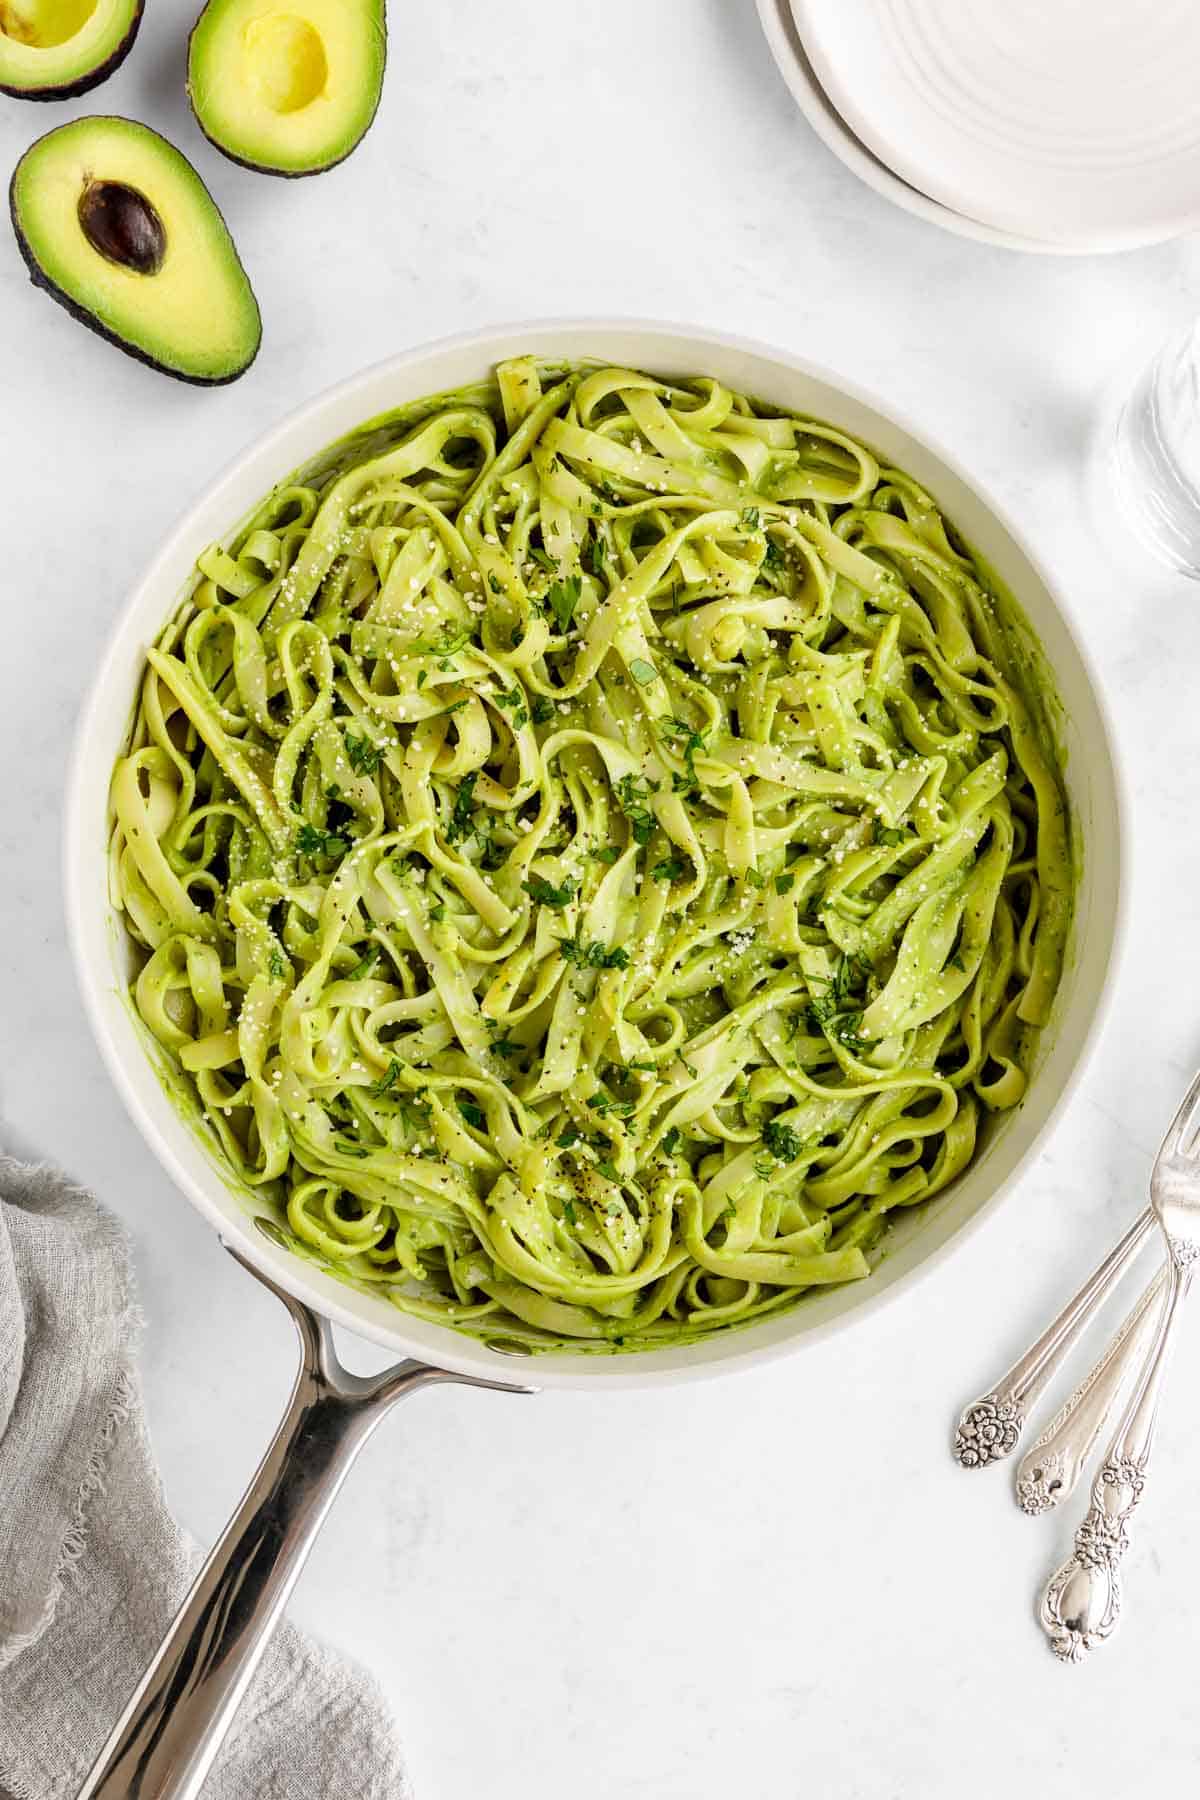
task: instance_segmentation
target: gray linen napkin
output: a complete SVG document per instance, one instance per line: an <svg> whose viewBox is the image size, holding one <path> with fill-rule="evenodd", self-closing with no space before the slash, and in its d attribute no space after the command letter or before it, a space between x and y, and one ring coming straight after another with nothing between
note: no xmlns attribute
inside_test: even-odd
<svg viewBox="0 0 1200 1800"><path fill-rule="evenodd" d="M140 1325L125 1234L109 1213L59 1175L0 1158L0 1781L16 1800L71 1800L182 1598L201 1557L167 1509L146 1430L135 1363ZM276 1635L204 1791L204 1800L403 1800L410 1794L392 1722L377 1687L365 1674L309 1642L285 1622Z"/></svg>

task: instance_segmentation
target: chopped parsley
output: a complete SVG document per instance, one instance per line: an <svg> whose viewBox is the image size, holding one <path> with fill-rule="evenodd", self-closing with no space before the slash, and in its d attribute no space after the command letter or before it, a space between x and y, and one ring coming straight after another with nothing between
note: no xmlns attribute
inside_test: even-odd
<svg viewBox="0 0 1200 1800"><path fill-rule="evenodd" d="M358 963L344 978L349 981L361 979L369 973L379 959L381 952L377 945L372 945Z"/></svg>
<svg viewBox="0 0 1200 1800"><path fill-rule="evenodd" d="M529 717L522 691L518 688L497 693L494 697L496 705L512 714L510 723L514 732L528 723Z"/></svg>
<svg viewBox="0 0 1200 1800"><path fill-rule="evenodd" d="M489 572L488 577L488 583L490 591L495 595L501 595L504 591L503 586L494 572Z"/></svg>
<svg viewBox="0 0 1200 1800"><path fill-rule="evenodd" d="M354 772L361 775L370 775L376 772L384 753L383 748L373 744L367 736L356 737L348 732L345 737L345 746L348 759Z"/></svg>
<svg viewBox="0 0 1200 1800"><path fill-rule="evenodd" d="M759 507L747 507L742 510L741 518L742 524L749 530L756 531L760 528L761 516Z"/></svg>
<svg viewBox="0 0 1200 1800"><path fill-rule="evenodd" d="M672 1126L664 1135L662 1142L663 1151L668 1155L674 1155L678 1148L682 1135L681 1129L677 1126Z"/></svg>
<svg viewBox="0 0 1200 1800"><path fill-rule="evenodd" d="M595 860L606 865L615 864L619 859L621 852L619 846L613 845L608 845L590 852L590 856Z"/></svg>
<svg viewBox="0 0 1200 1800"><path fill-rule="evenodd" d="M655 827L655 815L647 804L652 790L647 785L631 774L626 774L617 781L616 790L619 803L630 825L635 842L643 846L649 842Z"/></svg>
<svg viewBox="0 0 1200 1800"><path fill-rule="evenodd" d="M865 980L873 974L873 966L869 958L859 953L841 956L835 978L835 984L841 984L841 991L846 994L855 974Z"/></svg>
<svg viewBox="0 0 1200 1800"><path fill-rule="evenodd" d="M584 1134L575 1124L569 1124L556 1140L557 1147L565 1149L572 1147L583 1138Z"/></svg>
<svg viewBox="0 0 1200 1800"><path fill-rule="evenodd" d="M696 753L705 749L705 734L696 731L684 721L674 717L660 721L659 728L660 734L666 742L674 747L684 760L686 772L682 777L677 771L672 774L672 791L679 793L698 793L700 784L694 766Z"/></svg>
<svg viewBox="0 0 1200 1800"><path fill-rule="evenodd" d="M831 995L815 997L809 1003L806 1010L806 1019L810 1029L817 1034L823 1033L825 1029L838 1015L838 1007Z"/></svg>
<svg viewBox="0 0 1200 1800"><path fill-rule="evenodd" d="M457 1102L459 1112L465 1121L476 1130L483 1130L485 1126L485 1115L481 1108L472 1102L466 1101Z"/></svg>
<svg viewBox="0 0 1200 1800"><path fill-rule="evenodd" d="M768 535L766 551L764 558L764 566L774 571L782 571L786 566L786 557L782 549Z"/></svg>
<svg viewBox="0 0 1200 1800"><path fill-rule="evenodd" d="M593 533L584 548L581 559L585 569L598 579L605 575L605 544L599 533L593 529Z"/></svg>
<svg viewBox="0 0 1200 1800"><path fill-rule="evenodd" d="M540 725L548 722L554 715L555 708L553 702L543 695L535 695L531 702L531 716L534 723Z"/></svg>
<svg viewBox="0 0 1200 1800"><path fill-rule="evenodd" d="M860 1053L870 1048L870 1043L859 1034L863 1015L860 1010L842 1016L833 1027L833 1034L841 1044L852 1053Z"/></svg>
<svg viewBox="0 0 1200 1800"><path fill-rule="evenodd" d="M582 940L580 927L573 938L562 938L558 940L560 954L567 963L580 968L626 968L630 962L628 952L622 947L607 948L599 939L585 945Z"/></svg>
<svg viewBox="0 0 1200 1800"><path fill-rule="evenodd" d="M393 1087L401 1072L401 1065L393 1058L389 1061L388 1068L383 1077L373 1087L371 1091L375 1094L381 1096L385 1094Z"/></svg>
<svg viewBox="0 0 1200 1800"><path fill-rule="evenodd" d="M841 954L827 985L827 993L811 1002L809 1012L815 1011L823 1015L822 1022L826 1022L846 1009L856 977L866 979L872 972L872 965L866 957L856 953L851 955Z"/></svg>
<svg viewBox="0 0 1200 1800"><path fill-rule="evenodd" d="M562 1212L569 1225L573 1227L577 1224L575 1205L573 1199L568 1197L562 1200Z"/></svg>
<svg viewBox="0 0 1200 1800"><path fill-rule="evenodd" d="M548 571L554 573L556 569L556 565L553 559L547 551L541 547L530 545L528 549L528 554L533 561Z"/></svg>
<svg viewBox="0 0 1200 1800"><path fill-rule="evenodd" d="M508 853L506 848L495 841L496 818L492 813L476 814L474 825L475 838L481 847L480 867L486 871L493 871L503 866L507 858Z"/></svg>
<svg viewBox="0 0 1200 1800"><path fill-rule="evenodd" d="M765 1126L763 1132L763 1141L767 1149L776 1160L782 1162L790 1162L796 1160L802 1152L804 1145L802 1138L790 1127L775 1120L770 1120Z"/></svg>
<svg viewBox="0 0 1200 1800"><path fill-rule="evenodd" d="M681 879L685 873L685 865L682 859L674 856L663 860L654 865L650 871L652 879L659 881L675 882Z"/></svg>
<svg viewBox="0 0 1200 1800"><path fill-rule="evenodd" d="M547 589L546 602L560 630L564 632L569 629L582 592L582 580L577 574L554 582Z"/></svg>
<svg viewBox="0 0 1200 1800"><path fill-rule="evenodd" d="M783 896L792 889L795 883L795 875L789 871L776 876L774 883L776 893Z"/></svg>
<svg viewBox="0 0 1200 1800"><path fill-rule="evenodd" d="M608 1158L601 1158L596 1165L598 1172L612 1182L618 1182L619 1178L617 1170L612 1160ZM619 1208L612 1208L610 1203L610 1216L615 1216Z"/></svg>
<svg viewBox="0 0 1200 1800"><path fill-rule="evenodd" d="M473 810L472 799L479 771L473 771L466 775L456 789L451 818L445 832L447 842L452 844L470 836L473 829Z"/></svg>
<svg viewBox="0 0 1200 1800"><path fill-rule="evenodd" d="M492 1040L490 1048L493 1053L505 1059L517 1056L524 1046L504 1036Z"/></svg>
<svg viewBox="0 0 1200 1800"><path fill-rule="evenodd" d="M522 888L537 904L544 905L556 910L564 909L577 892L578 883L572 878L568 878L561 886L556 886L540 876L522 881Z"/></svg>
<svg viewBox="0 0 1200 1800"><path fill-rule="evenodd" d="M867 1041L858 1036L863 1012L852 1009L851 989L856 979L869 977L873 970L869 959L857 954L841 955L825 993L811 1000L805 1012L810 1031L823 1033L835 1039L852 1053L867 1048Z"/></svg>
<svg viewBox="0 0 1200 1800"><path fill-rule="evenodd" d="M299 854L310 858L321 856L336 859L344 857L350 847L350 840L340 832L326 830L306 822L300 826L296 834L295 846Z"/></svg>
<svg viewBox="0 0 1200 1800"><path fill-rule="evenodd" d="M335 1148L344 1155L357 1159L364 1159L370 1154L368 1148L350 1143L343 1140L335 1140Z"/></svg>
<svg viewBox="0 0 1200 1800"><path fill-rule="evenodd" d="M272 948L268 961L268 973L273 979L280 980L285 979L288 971L288 964L281 952L276 948Z"/></svg>
<svg viewBox="0 0 1200 1800"><path fill-rule="evenodd" d="M902 828L893 828L885 826L880 818L876 817L873 827L872 840L876 844L890 846L894 846L903 842L906 834Z"/></svg>
<svg viewBox="0 0 1200 1800"><path fill-rule="evenodd" d="M422 1098L425 1090L421 1089L412 1095L401 1098L399 1102L399 1111L406 1128L416 1134L428 1129L431 1115L431 1104Z"/></svg>
<svg viewBox="0 0 1200 1800"><path fill-rule="evenodd" d="M610 1112L619 1117L629 1117L634 1111L633 1103L618 1101L599 1090L589 1097L586 1105L603 1116Z"/></svg>
<svg viewBox="0 0 1200 1800"><path fill-rule="evenodd" d="M413 645L413 651L438 657L441 672L451 671L453 656L472 640L473 626L455 628L449 621L444 621L440 640L432 643L420 642Z"/></svg>
<svg viewBox="0 0 1200 1800"><path fill-rule="evenodd" d="M440 902L429 908L429 916L431 921L436 922L443 922L446 916L446 908L444 903Z"/></svg>

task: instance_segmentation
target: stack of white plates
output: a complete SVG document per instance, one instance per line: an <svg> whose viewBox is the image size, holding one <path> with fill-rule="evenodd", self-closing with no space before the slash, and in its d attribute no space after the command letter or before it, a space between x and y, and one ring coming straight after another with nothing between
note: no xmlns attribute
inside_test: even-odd
<svg viewBox="0 0 1200 1800"><path fill-rule="evenodd" d="M978 240L1047 253L1113 252L1161 241L1200 227L1200 2L1188 0L757 0L762 23L783 76L812 126L841 160L876 190L921 217Z"/></svg>

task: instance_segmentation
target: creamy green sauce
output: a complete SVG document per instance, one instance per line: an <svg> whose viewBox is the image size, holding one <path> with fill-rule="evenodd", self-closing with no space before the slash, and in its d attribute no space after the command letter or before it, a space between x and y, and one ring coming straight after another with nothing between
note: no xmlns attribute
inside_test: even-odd
<svg viewBox="0 0 1200 1800"><path fill-rule="evenodd" d="M514 1348L609 1352L695 1341L784 1310L813 1288L868 1278L896 1210L925 1204L968 1166L990 1118L1019 1105L1063 968L1077 861L1063 784L1054 691L1029 624L911 479L832 426L783 414L717 384L525 359L500 366L495 382L426 400L369 423L276 489L224 548L204 553L195 587L150 654L130 746L114 773L113 870L129 930L145 954L132 997L168 1081L231 1181L296 1252L412 1313Z"/></svg>

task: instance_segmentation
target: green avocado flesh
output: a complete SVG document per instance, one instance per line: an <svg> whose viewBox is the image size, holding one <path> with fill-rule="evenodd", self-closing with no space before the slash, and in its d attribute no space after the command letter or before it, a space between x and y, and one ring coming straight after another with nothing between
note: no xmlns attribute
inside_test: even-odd
<svg viewBox="0 0 1200 1800"><path fill-rule="evenodd" d="M120 65L132 45L142 18L144 0L0 0L0 92L29 99L52 100L78 95L99 84Z"/></svg>
<svg viewBox="0 0 1200 1800"><path fill-rule="evenodd" d="M210 0L190 38L187 88L197 120L208 138L230 158L258 170L293 177L321 172L349 156L368 130L379 103L386 58L385 0Z"/></svg>
<svg viewBox="0 0 1200 1800"><path fill-rule="evenodd" d="M220 212L196 170L170 143L144 125L118 117L91 117L60 127L35 143L17 166L10 189L10 208L17 239L33 279L81 321L135 357L180 379L201 384L226 383L246 371L262 339L258 304Z"/></svg>

